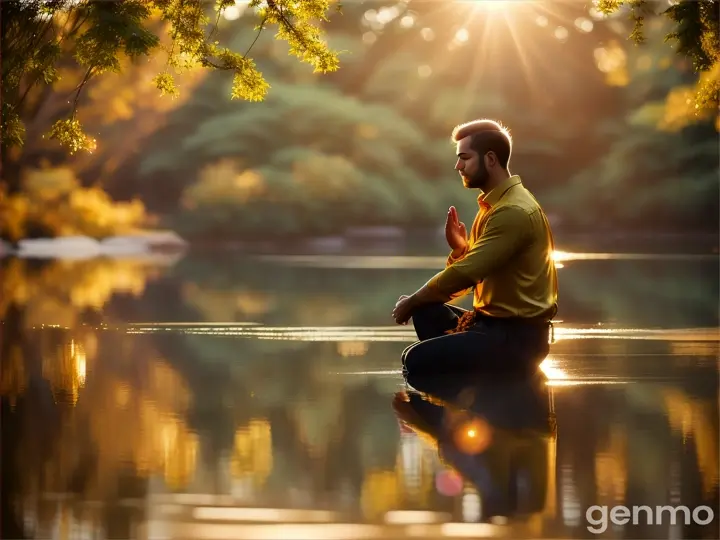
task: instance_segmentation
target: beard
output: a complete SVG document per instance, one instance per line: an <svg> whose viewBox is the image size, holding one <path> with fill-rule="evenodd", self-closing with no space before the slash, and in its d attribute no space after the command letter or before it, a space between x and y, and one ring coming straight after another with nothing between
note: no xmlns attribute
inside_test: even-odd
<svg viewBox="0 0 720 540"><path fill-rule="evenodd" d="M485 187L488 185L489 175L486 170L482 169L483 170L479 170L471 176L462 176L464 185L466 188L475 189L479 189L485 192Z"/></svg>

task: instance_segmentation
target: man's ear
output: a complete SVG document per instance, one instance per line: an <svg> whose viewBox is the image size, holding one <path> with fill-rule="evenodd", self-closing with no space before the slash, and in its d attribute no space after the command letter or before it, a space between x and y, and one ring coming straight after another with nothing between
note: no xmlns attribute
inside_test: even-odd
<svg viewBox="0 0 720 540"><path fill-rule="evenodd" d="M493 151L489 151L484 155L485 165L489 168L491 168L498 163L497 157L496 155Z"/></svg>

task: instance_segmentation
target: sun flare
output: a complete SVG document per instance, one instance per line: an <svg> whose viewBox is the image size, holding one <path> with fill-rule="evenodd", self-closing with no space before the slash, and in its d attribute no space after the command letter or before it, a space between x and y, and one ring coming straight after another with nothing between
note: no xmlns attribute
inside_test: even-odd
<svg viewBox="0 0 720 540"><path fill-rule="evenodd" d="M508 3L507 0L470 0L469 3L474 4L474 7L479 10L492 11L497 11L502 10L508 7Z"/></svg>

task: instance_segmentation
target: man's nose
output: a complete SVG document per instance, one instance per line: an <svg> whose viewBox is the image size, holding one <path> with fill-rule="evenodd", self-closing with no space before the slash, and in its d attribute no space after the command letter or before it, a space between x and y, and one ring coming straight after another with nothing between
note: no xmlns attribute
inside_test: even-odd
<svg viewBox="0 0 720 540"><path fill-rule="evenodd" d="M460 160L456 161L455 170L459 170L457 171L463 170L464 167L462 161Z"/></svg>

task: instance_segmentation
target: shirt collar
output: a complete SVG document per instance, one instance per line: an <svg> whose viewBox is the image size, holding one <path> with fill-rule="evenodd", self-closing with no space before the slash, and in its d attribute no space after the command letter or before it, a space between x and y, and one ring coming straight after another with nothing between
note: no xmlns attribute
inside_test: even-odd
<svg viewBox="0 0 720 540"><path fill-rule="evenodd" d="M480 206L493 207L507 190L514 186L522 183L519 175L512 175L503 181L487 193L481 194L478 198L478 203Z"/></svg>

